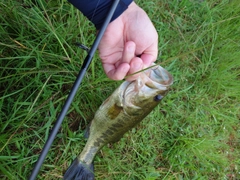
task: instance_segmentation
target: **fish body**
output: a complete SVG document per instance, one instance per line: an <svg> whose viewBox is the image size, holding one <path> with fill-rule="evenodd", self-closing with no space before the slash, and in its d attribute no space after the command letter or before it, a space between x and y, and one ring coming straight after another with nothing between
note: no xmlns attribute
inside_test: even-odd
<svg viewBox="0 0 240 180"><path fill-rule="evenodd" d="M166 95L173 80L172 76L165 69L160 66L155 66L141 73L137 80L131 82L125 81L104 101L95 114L94 118L91 123L88 130L88 140L82 152L74 161L65 173L64 178L66 180L89 180L94 179L93 166L93 161L96 154L103 146L109 143L117 142L127 131L131 129L142 120L158 105L162 98Z"/></svg>

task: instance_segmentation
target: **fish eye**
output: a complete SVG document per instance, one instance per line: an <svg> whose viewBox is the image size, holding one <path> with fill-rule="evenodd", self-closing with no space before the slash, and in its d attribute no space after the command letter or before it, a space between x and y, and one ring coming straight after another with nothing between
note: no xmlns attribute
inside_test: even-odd
<svg viewBox="0 0 240 180"><path fill-rule="evenodd" d="M163 97L163 96L159 94L160 95L156 95L154 98L154 101L160 101Z"/></svg>

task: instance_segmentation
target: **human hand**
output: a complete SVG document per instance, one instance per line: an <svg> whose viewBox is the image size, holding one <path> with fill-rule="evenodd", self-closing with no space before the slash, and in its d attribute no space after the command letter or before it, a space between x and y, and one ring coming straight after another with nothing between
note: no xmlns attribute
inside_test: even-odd
<svg viewBox="0 0 240 180"><path fill-rule="evenodd" d="M156 60L158 52L158 35L151 21L145 12L138 6L133 2L129 6L127 10L123 12L120 16L109 24L101 41L99 45L99 55L102 61L102 64L105 72L108 77L114 80L122 80L126 76L134 73L150 66ZM128 77L127 80L130 81L135 80L139 75L139 73Z"/></svg>

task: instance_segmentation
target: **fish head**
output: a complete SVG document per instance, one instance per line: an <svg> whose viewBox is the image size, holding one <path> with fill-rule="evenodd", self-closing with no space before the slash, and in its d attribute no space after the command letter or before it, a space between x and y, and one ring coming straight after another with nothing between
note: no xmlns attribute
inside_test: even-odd
<svg viewBox="0 0 240 180"><path fill-rule="evenodd" d="M125 111L129 114L137 114L143 112L148 112L152 110L166 95L169 89L170 85L172 85L173 81L173 77L172 76L167 70L162 67L158 65L154 65L153 67L141 73L138 78L134 81L128 82L127 86L125 83L125 90L122 96L123 96L123 106ZM140 111L141 109L145 111Z"/></svg>

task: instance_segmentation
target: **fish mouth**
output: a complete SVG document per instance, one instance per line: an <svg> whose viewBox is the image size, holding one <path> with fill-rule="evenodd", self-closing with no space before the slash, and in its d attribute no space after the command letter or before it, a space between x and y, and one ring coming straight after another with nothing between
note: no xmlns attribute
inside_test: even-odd
<svg viewBox="0 0 240 180"><path fill-rule="evenodd" d="M152 67L142 72L136 80L131 82L125 81L122 85L122 89L124 89L124 94L126 95L132 92L133 89L136 93L142 89L154 90L167 90L173 83L173 76L165 69L159 65L157 65L153 64ZM147 92L147 90L144 91Z"/></svg>
<svg viewBox="0 0 240 180"><path fill-rule="evenodd" d="M122 89L123 90L121 95L122 97L122 104L124 104L128 106L129 107L133 107L139 109L138 105L142 106L137 102L144 101L142 100L147 99L152 98L158 95L162 97L164 97L168 91L168 90L170 86L173 82L173 78L171 74L165 69L162 67L158 65L152 64L154 65L150 68L141 73L138 78L134 81L130 82L126 81L121 85Z"/></svg>
<svg viewBox="0 0 240 180"><path fill-rule="evenodd" d="M141 89L147 89L149 90L144 90L144 92L155 90L159 90L162 91L166 90L171 86L173 82L173 78L171 74L165 69L159 65L157 65L153 64L152 68L148 69L141 74L137 80L136 86L136 90L138 91Z"/></svg>
<svg viewBox="0 0 240 180"><path fill-rule="evenodd" d="M165 69L159 65L154 65L152 69L148 71L150 72L148 76L151 80L151 82L155 83L160 84L167 87L173 84L173 76ZM146 82L146 85L148 85L148 82Z"/></svg>

